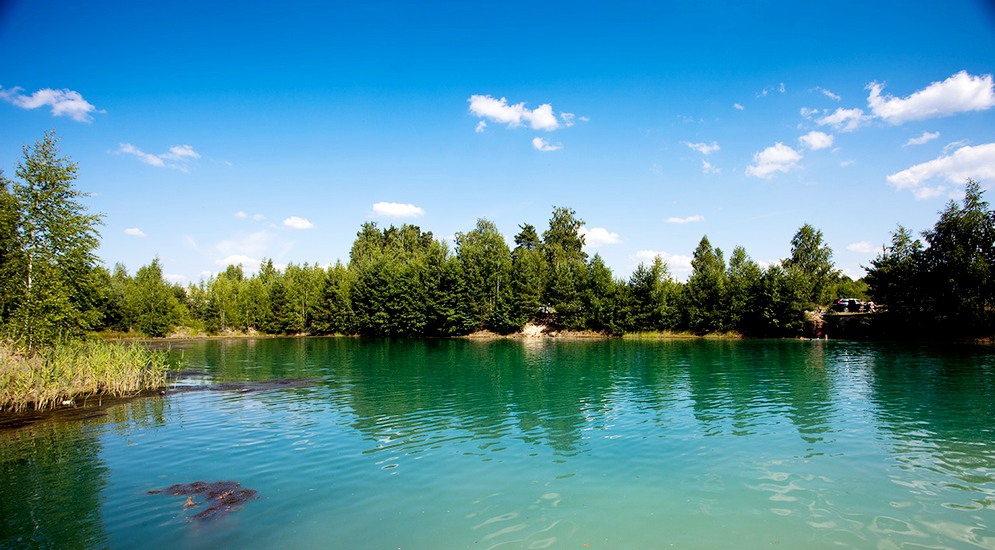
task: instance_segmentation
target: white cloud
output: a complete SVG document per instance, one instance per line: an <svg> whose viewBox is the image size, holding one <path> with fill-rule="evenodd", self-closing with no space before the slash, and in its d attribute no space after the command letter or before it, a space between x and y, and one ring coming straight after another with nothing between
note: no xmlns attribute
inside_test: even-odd
<svg viewBox="0 0 995 550"><path fill-rule="evenodd" d="M283 226L288 228L301 230L310 229L314 227L313 223L308 220L307 219L295 216L291 216L283 220Z"/></svg>
<svg viewBox="0 0 995 550"><path fill-rule="evenodd" d="M257 258L273 255L269 253L273 243L273 235L265 229L251 233L240 235L235 238L223 240L217 243L216 248L223 258L215 263L225 266L232 263L242 263L247 266L260 263ZM242 258L238 261L233 261L232 258Z"/></svg>
<svg viewBox="0 0 995 550"><path fill-rule="evenodd" d="M167 153L157 154L146 153L137 147L129 143L120 143L117 153L133 155L141 161L152 166L159 167L167 167L185 172L189 171L189 163L193 160L199 159L201 155L188 145L172 146Z"/></svg>
<svg viewBox="0 0 995 550"><path fill-rule="evenodd" d="M139 228L135 227L136 228L127 228L123 231L125 235L137 237L141 238L145 238L146 234Z"/></svg>
<svg viewBox="0 0 995 550"><path fill-rule="evenodd" d="M785 173L795 168L798 162L802 159L802 155L789 146L787 146L778 141L776 144L767 148L762 151L755 154L753 158L753 164L747 167L746 174L762 178L769 179L776 172L781 172Z"/></svg>
<svg viewBox="0 0 995 550"><path fill-rule="evenodd" d="M182 283L187 281L189 279L185 275L175 274L164 274L163 277L167 282L174 283Z"/></svg>
<svg viewBox="0 0 995 550"><path fill-rule="evenodd" d="M95 106L86 101L79 92L66 89L56 90L48 88L38 90L30 95L21 94L22 88L16 87L6 90L0 87L0 99L23 109L33 109L44 106L49 106L53 116L67 116L79 122L92 122L93 118L90 113L103 111L96 111Z"/></svg>
<svg viewBox="0 0 995 550"><path fill-rule="evenodd" d="M620 234L608 231L606 228L596 227L589 229L583 226L578 231L579 235L584 237L586 246L593 247L597 247L605 245L616 244L621 243Z"/></svg>
<svg viewBox="0 0 995 550"><path fill-rule="evenodd" d="M475 132L478 133L482 133L486 131L487 124L485 120L480 120L475 128Z"/></svg>
<svg viewBox="0 0 995 550"><path fill-rule="evenodd" d="M892 124L901 124L907 121L946 116L963 112L985 110L995 106L995 87L992 75L974 76L962 71L941 82L934 82L925 88L903 98L897 98L890 95L882 96L883 84L875 82L869 85L868 104L874 115Z"/></svg>
<svg viewBox="0 0 995 550"><path fill-rule="evenodd" d="M948 154L949 152L960 148L965 146L969 144L969 141L965 139L966 140L961 140L949 143L943 147L943 154Z"/></svg>
<svg viewBox="0 0 995 550"><path fill-rule="evenodd" d="M866 116L862 109L856 108L848 109L838 108L831 114L827 115L816 121L821 126L829 125L838 130L845 132L851 132L871 118ZM809 114L814 114L814 111L808 111ZM803 108L803 115L806 111Z"/></svg>
<svg viewBox="0 0 995 550"><path fill-rule="evenodd" d="M564 126L568 127L572 127L575 123L576 115L573 113L569 113L564 112L560 113L560 117L563 121Z"/></svg>
<svg viewBox="0 0 995 550"><path fill-rule="evenodd" d="M702 143L696 143L684 142L688 147L704 155L707 155L713 152L720 150L720 145L714 141L710 144Z"/></svg>
<svg viewBox="0 0 995 550"><path fill-rule="evenodd" d="M553 112L551 104L543 104L533 110L526 108L524 102L513 105L509 105L506 98L495 99L489 95L474 94L468 99L470 112L480 118L501 124L505 124L509 127L517 127L527 123L532 129L552 131L559 128L560 124Z"/></svg>
<svg viewBox="0 0 995 550"><path fill-rule="evenodd" d="M834 138L833 136L820 131L812 131L800 137L799 141L802 145L810 150L818 150L828 148L833 145Z"/></svg>
<svg viewBox="0 0 995 550"><path fill-rule="evenodd" d="M958 149L951 155L942 156L936 159L922 163L888 176L887 181L900 190L911 190L917 199L932 198L943 194L947 188L942 185L928 186L926 182L938 180L954 184L963 184L967 179L984 180L995 180L995 142L976 146L964 146Z"/></svg>
<svg viewBox="0 0 995 550"><path fill-rule="evenodd" d="M757 97L765 97L771 93L776 91L783 94L786 90L785 85L783 82L776 86L767 87L757 94Z"/></svg>
<svg viewBox="0 0 995 550"><path fill-rule="evenodd" d="M188 145L181 145L170 147L169 152L161 155L161 157L165 159L176 160L199 159L201 155L193 150L192 146Z"/></svg>
<svg viewBox="0 0 995 550"><path fill-rule="evenodd" d="M691 223L704 221L704 217L701 215L694 215L683 218L673 217L666 218L667 223L683 224L687 223Z"/></svg>
<svg viewBox="0 0 995 550"><path fill-rule="evenodd" d="M905 146L916 145L921 145L938 138L941 134L938 132L932 132L932 133L924 131L921 135L917 137L911 138L905 143Z"/></svg>
<svg viewBox="0 0 995 550"><path fill-rule="evenodd" d="M229 265L241 265L245 268L254 268L259 265L262 261L245 255L237 254L233 254L215 261L215 264L226 268Z"/></svg>
<svg viewBox="0 0 995 550"><path fill-rule="evenodd" d="M686 275L692 271L691 261L694 259L690 256L671 254L665 251L639 250L630 258L639 263L649 264L659 257L666 263L670 273Z"/></svg>
<svg viewBox="0 0 995 550"><path fill-rule="evenodd" d="M827 89L819 87L814 88L825 96L835 101L840 101L842 97Z"/></svg>
<svg viewBox="0 0 995 550"><path fill-rule="evenodd" d="M563 148L561 144L557 144L555 145L551 144L542 138L537 137L532 140L532 144L535 149L543 152L547 152L559 150Z"/></svg>
<svg viewBox="0 0 995 550"><path fill-rule="evenodd" d="M705 174L721 174L722 172L721 168L716 167L707 161L702 160L702 172Z"/></svg>
<svg viewBox="0 0 995 550"><path fill-rule="evenodd" d="M245 219L249 216L243 211L239 211L235 213L235 217L239 219Z"/></svg>
<svg viewBox="0 0 995 550"><path fill-rule="evenodd" d="M147 164L158 167L164 167L165 165L164 161L159 157L155 155L146 153L129 143L121 143L117 152L121 153L134 155L136 157L141 161Z"/></svg>
<svg viewBox="0 0 995 550"><path fill-rule="evenodd" d="M878 248L866 241L861 241L846 245L846 249L850 251L859 253L866 254L874 253Z"/></svg>
<svg viewBox="0 0 995 550"><path fill-rule="evenodd" d="M745 110L745 108L742 104L738 103L734 103L733 106L736 110L741 110L739 111Z"/></svg>
<svg viewBox="0 0 995 550"><path fill-rule="evenodd" d="M423 209L412 204L407 204L387 202L378 202L373 205L373 214L385 217L417 217L421 216L425 213Z"/></svg>

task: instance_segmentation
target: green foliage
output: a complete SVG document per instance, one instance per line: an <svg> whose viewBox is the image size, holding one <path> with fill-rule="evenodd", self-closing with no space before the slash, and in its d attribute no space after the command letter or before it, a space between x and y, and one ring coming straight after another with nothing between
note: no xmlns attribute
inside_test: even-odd
<svg viewBox="0 0 995 550"><path fill-rule="evenodd" d="M737 245L730 258L726 274L727 287L728 327L744 334L750 334L761 326L759 313L760 299L760 291L763 272L759 266L751 259L743 247Z"/></svg>
<svg viewBox="0 0 995 550"><path fill-rule="evenodd" d="M133 320L133 326L146 335L152 337L163 337L169 334L180 320L180 305L171 287L164 281L158 257L150 265L139 268L127 299L128 309Z"/></svg>
<svg viewBox="0 0 995 550"><path fill-rule="evenodd" d="M0 311L7 335L31 348L47 345L60 340L77 338L98 325L99 313L96 308L99 298L95 251L99 243L96 227L102 222L100 216L89 214L80 201L85 195L73 187L78 166L60 155L57 138L50 131L32 147L24 146L22 159L15 172L17 180L3 183L4 190L0 204L0 236L3 240L0 255L0 295L3 301Z"/></svg>
<svg viewBox="0 0 995 550"><path fill-rule="evenodd" d="M508 315L511 308L510 277L512 260L511 253L503 237L493 223L485 219L478 219L475 229L469 232L456 234L457 254L462 273L464 293L462 303L474 330L483 329L499 330L509 324Z"/></svg>
<svg viewBox="0 0 995 550"><path fill-rule="evenodd" d="M908 230L900 226L892 235L892 242L871 263L867 278L870 295L887 307L893 325L898 331L913 333L926 329L936 336L955 338L991 336L995 330L995 215L984 198L980 183L968 179L962 204L950 201L940 215L933 228L922 233L926 245L914 238Z"/></svg>
<svg viewBox="0 0 995 550"><path fill-rule="evenodd" d="M839 275L832 262L833 253L829 246L823 242L823 233L809 224L805 224L796 232L791 241L791 256L783 262L782 267L787 271L792 273L792 277L802 285L802 298L808 308L827 303L831 298L830 294L832 287Z"/></svg>
<svg viewBox="0 0 995 550"><path fill-rule="evenodd" d="M629 282L628 330L643 331L663 331L677 328L680 323L680 311L678 306L681 290L680 285L672 280L666 264L658 255L649 267L641 262L631 276Z"/></svg>
<svg viewBox="0 0 995 550"><path fill-rule="evenodd" d="M704 334L726 330L726 320L728 316L726 269L722 251L713 248L705 235L701 240L693 255L692 264L693 271L685 287L684 311L686 318L685 324L693 333Z"/></svg>

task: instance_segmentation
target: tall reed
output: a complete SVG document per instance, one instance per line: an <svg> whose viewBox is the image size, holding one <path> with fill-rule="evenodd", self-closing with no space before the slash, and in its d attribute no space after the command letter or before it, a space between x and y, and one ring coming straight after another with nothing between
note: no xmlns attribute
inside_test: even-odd
<svg viewBox="0 0 995 550"><path fill-rule="evenodd" d="M165 386L168 367L166 352L150 350L138 344L121 344L96 341L82 341L57 344L49 348L28 352L9 342L0 342L0 410L22 411L30 408L39 409L53 408L64 403L74 402L75 398L99 395L123 396Z"/></svg>

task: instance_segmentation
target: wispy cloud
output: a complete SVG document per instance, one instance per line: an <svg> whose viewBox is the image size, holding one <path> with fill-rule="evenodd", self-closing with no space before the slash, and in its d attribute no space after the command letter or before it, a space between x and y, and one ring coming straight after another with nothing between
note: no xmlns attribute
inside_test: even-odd
<svg viewBox="0 0 995 550"><path fill-rule="evenodd" d="M830 90L820 87L816 87L815 90L819 92L825 96L835 101L841 101L841 96L835 93Z"/></svg>
<svg viewBox="0 0 995 550"><path fill-rule="evenodd" d="M837 108L834 112L816 120L816 123L823 126L829 125L835 129L844 132L851 132L867 122L872 118L864 114L863 109L855 108L847 109L841 108Z"/></svg>
<svg viewBox="0 0 995 550"><path fill-rule="evenodd" d="M785 84L782 82L778 84L780 85L767 87L757 93L757 97L765 97L775 92L782 93L782 94L786 92Z"/></svg>
<svg viewBox="0 0 995 550"><path fill-rule="evenodd" d="M247 213L243 211L237 211L234 216L239 219L248 219L251 217ZM252 221L263 221L267 218L262 214L255 214L251 216Z"/></svg>
<svg viewBox="0 0 995 550"><path fill-rule="evenodd" d="M737 110L741 111L745 110L745 108L742 104L737 102L733 104L733 108Z"/></svg>
<svg viewBox="0 0 995 550"><path fill-rule="evenodd" d="M277 243L274 238L274 234L266 230L261 230L246 234L241 234L229 239L225 239L217 243L215 247L221 257L215 261L215 264L224 267L228 265L241 265L248 271L257 269L262 257L274 257L273 249Z"/></svg>
<svg viewBox="0 0 995 550"><path fill-rule="evenodd" d="M875 252L878 248L866 241L861 241L846 245L847 250L863 254L869 254Z"/></svg>
<svg viewBox="0 0 995 550"><path fill-rule="evenodd" d="M46 106L50 107L53 116L67 116L79 122L92 122L93 118L91 113L99 112L94 105L85 100L79 92L67 89L56 90L49 88L41 89L29 95L22 94L23 89L19 87L4 89L0 86L0 99L20 108L25 109L34 109Z"/></svg>
<svg viewBox="0 0 995 550"><path fill-rule="evenodd" d="M372 205L373 214L377 216L396 218L415 217L419 217L425 214L423 209L412 204L407 204L388 202L379 202Z"/></svg>
<svg viewBox="0 0 995 550"><path fill-rule="evenodd" d="M670 217L666 219L667 223L681 224L701 222L704 221L704 216L700 215L693 215L686 217L682 218L676 217Z"/></svg>
<svg viewBox="0 0 995 550"><path fill-rule="evenodd" d="M561 144L552 144L540 137L537 137L532 140L532 144L535 149L539 151L546 152L556 151L563 148Z"/></svg>
<svg viewBox="0 0 995 550"><path fill-rule="evenodd" d="M497 99L489 95L474 94L468 99L470 112L477 117L513 128L527 124L533 129L550 131L558 129L561 125L554 113L551 104L543 104L534 109L527 109L524 102L510 105L505 97Z"/></svg>
<svg viewBox="0 0 995 550"><path fill-rule="evenodd" d="M995 106L995 86L992 75L974 76L962 71L941 82L934 82L925 88L903 98L897 98L890 95L882 96L883 84L874 82L869 85L868 105L875 116L891 124L901 124L908 121L925 119L950 115L963 112L985 110Z"/></svg>
<svg viewBox="0 0 995 550"><path fill-rule="evenodd" d="M589 229L583 226L577 232L584 237L586 246L591 247L598 247L606 245L616 244L621 243L620 234L608 231L606 228L596 227Z"/></svg>
<svg viewBox="0 0 995 550"><path fill-rule="evenodd" d="M995 142L976 146L963 146L950 155L946 155L911 167L886 177L887 181L898 189L911 191L917 199L925 199L943 195L949 188L942 184L927 185L927 183L937 180L951 184L964 184L967 179L984 180L995 180Z"/></svg>
<svg viewBox="0 0 995 550"><path fill-rule="evenodd" d="M290 216L282 221L283 226L292 229L303 230L310 229L314 228L314 224L307 219L295 216Z"/></svg>
<svg viewBox="0 0 995 550"><path fill-rule="evenodd" d="M713 174L717 175L722 173L722 170L702 158L702 174Z"/></svg>
<svg viewBox="0 0 995 550"><path fill-rule="evenodd" d="M133 228L127 228L124 230L124 234L130 236L141 238L145 238L146 234L139 228L135 227Z"/></svg>
<svg viewBox="0 0 995 550"><path fill-rule="evenodd" d="M787 146L780 142L778 142L773 145L755 154L753 158L753 164L747 167L746 174L765 179L769 179L777 172L785 173L797 167L797 163L802 159L802 155L789 146Z"/></svg>
<svg viewBox="0 0 995 550"><path fill-rule="evenodd" d="M202 156L189 145L179 145L171 147L166 153L156 154L147 153L135 146L129 143L121 143L116 153L126 154L134 156L144 163L161 168L165 167L178 170L184 172L189 172L189 167L191 163Z"/></svg>
<svg viewBox="0 0 995 550"><path fill-rule="evenodd" d="M806 148L810 150L818 150L828 148L832 146L834 140L833 136L820 131L812 131L799 138L799 142Z"/></svg>
<svg viewBox="0 0 995 550"><path fill-rule="evenodd" d="M713 141L709 144L701 142L699 143L684 142L688 147L704 155L708 155L721 149L718 143Z"/></svg>
<svg viewBox="0 0 995 550"><path fill-rule="evenodd" d="M921 145L938 138L940 136L940 132L923 132L919 137L910 138L905 144L905 146Z"/></svg>

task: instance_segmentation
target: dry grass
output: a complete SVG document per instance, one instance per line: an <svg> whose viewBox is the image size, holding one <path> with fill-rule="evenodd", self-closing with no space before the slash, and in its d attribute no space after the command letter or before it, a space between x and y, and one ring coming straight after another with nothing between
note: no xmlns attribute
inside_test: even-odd
<svg viewBox="0 0 995 550"><path fill-rule="evenodd" d="M96 341L61 344L32 353L26 352L7 342L0 342L0 410L49 409L72 401L77 397L98 395L126 396L145 390L165 386L168 366L165 352L152 351L138 344L113 344Z"/></svg>

